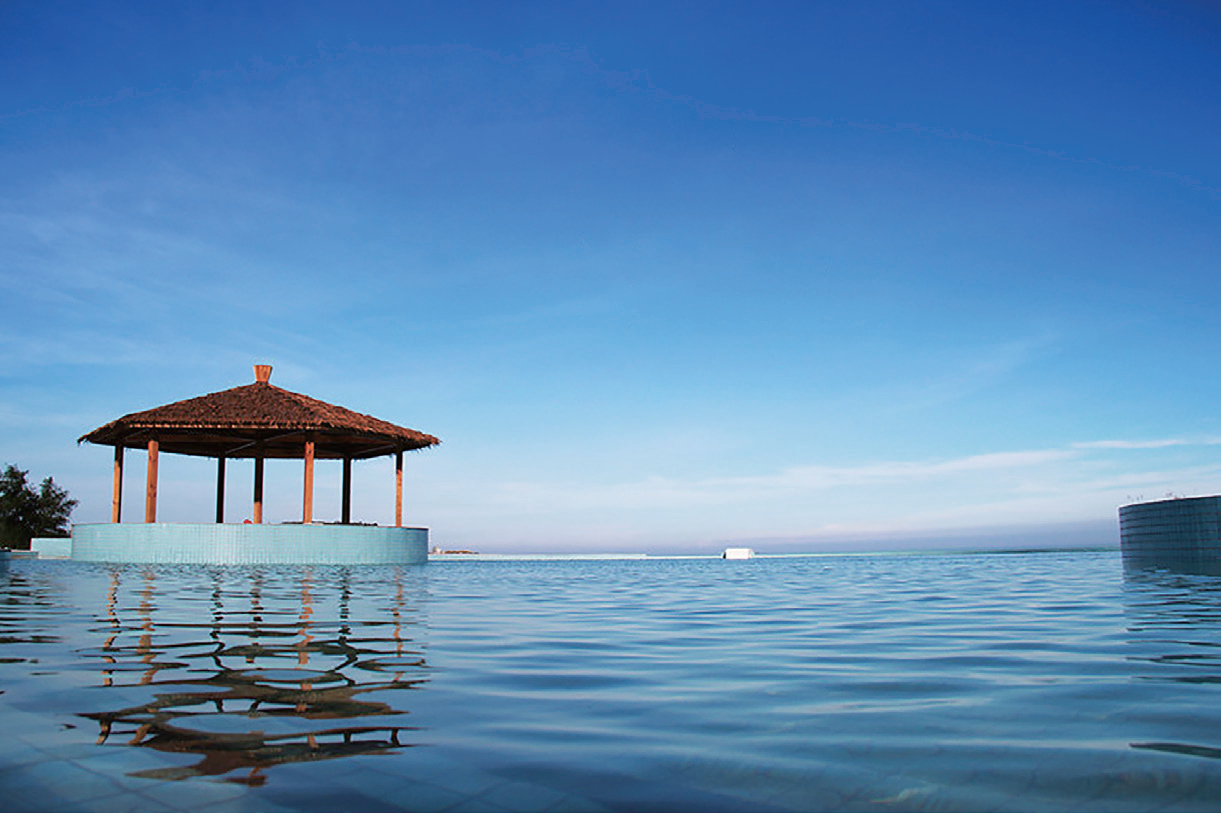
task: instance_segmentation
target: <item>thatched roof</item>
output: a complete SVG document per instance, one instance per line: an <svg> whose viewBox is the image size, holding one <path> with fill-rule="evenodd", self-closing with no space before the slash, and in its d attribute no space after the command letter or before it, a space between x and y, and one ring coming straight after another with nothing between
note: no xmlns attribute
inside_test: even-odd
<svg viewBox="0 0 1221 813"><path fill-rule="evenodd" d="M305 438L313 438L318 458L367 458L439 444L436 437L268 384L270 366L256 366L257 381L253 383L122 416L81 437L78 442L143 449L154 436L163 452L202 456L302 458Z"/></svg>

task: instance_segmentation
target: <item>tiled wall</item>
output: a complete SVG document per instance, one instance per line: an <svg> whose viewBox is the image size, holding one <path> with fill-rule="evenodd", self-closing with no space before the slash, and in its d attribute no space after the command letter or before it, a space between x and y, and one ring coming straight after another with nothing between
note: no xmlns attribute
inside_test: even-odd
<svg viewBox="0 0 1221 813"><path fill-rule="evenodd" d="M35 537L31 541L31 549L37 554L39 559L62 559L71 557L72 543L70 538Z"/></svg>
<svg viewBox="0 0 1221 813"><path fill-rule="evenodd" d="M1120 508L1120 534L1125 563L1204 571L1221 568L1221 495L1128 505Z"/></svg>
<svg viewBox="0 0 1221 813"><path fill-rule="evenodd" d="M75 525L72 534L72 559L86 561L222 564L409 564L427 562L428 530L424 528L405 528L341 525L308 525L234 524L106 523Z"/></svg>

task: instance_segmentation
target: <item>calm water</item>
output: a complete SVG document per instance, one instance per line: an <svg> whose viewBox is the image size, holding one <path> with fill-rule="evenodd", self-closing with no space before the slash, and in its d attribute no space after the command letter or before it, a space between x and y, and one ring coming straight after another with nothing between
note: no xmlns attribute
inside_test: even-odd
<svg viewBox="0 0 1221 813"><path fill-rule="evenodd" d="M633 561L435 562L423 567L185 568L18 561L0 579L0 807L18 810L798 810L1218 810L1221 800L1221 578L1125 571L1117 552Z"/></svg>

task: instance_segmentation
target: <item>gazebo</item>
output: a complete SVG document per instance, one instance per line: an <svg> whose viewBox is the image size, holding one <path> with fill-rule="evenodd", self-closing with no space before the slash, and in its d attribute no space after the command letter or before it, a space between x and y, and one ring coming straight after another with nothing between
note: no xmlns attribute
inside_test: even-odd
<svg viewBox="0 0 1221 813"><path fill-rule="evenodd" d="M439 444L438 438L269 384L271 365L255 365L256 382L126 415L83 435L78 441L115 447L111 525L119 526L122 515L122 488L125 449L147 450L147 480L144 523L168 529L182 526L157 524L158 461L161 452L216 458L217 464L215 525L230 530L220 535L240 546L243 525L224 525L226 460L247 457L254 461L252 526L263 525L264 462L267 458L304 460L304 485L301 524L293 526L303 540L313 522L314 463L318 459L341 459L343 467L341 524L321 527L358 529L370 527L351 525L352 461L390 455L395 457L395 529L402 529L403 453ZM77 531L96 535L99 524L74 527L73 558L78 558ZM247 525L245 535L256 541L262 532ZM422 532L426 547L427 529L403 529ZM131 559L130 552L117 558ZM196 560L171 557L173 561ZM333 530L328 538L337 539Z"/></svg>

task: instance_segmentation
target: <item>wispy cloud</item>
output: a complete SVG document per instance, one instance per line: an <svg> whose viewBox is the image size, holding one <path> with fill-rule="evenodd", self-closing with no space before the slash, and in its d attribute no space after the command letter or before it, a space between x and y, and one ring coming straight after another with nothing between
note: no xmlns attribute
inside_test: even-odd
<svg viewBox="0 0 1221 813"><path fill-rule="evenodd" d="M615 508L625 509L693 507L703 505L748 502L852 487L922 483L960 476L1030 469L1063 460L1074 455L1071 450L1050 449L990 453L943 460L919 461L888 461L850 466L807 465L790 467L771 474L748 476L686 479L654 476L628 483L571 485L548 483L502 483L492 497L497 504L524 509L563 506L570 509Z"/></svg>
<svg viewBox="0 0 1221 813"><path fill-rule="evenodd" d="M516 65L533 60L556 57L575 63L584 73L598 76L609 90L641 94L655 100L688 107L701 118L805 127L860 130L882 134L935 138L978 143L987 147L1019 151L1050 160L1099 166L1116 172L1132 172L1175 181L1183 186L1206 193L1215 198L1221 195L1221 188L1209 186L1195 176L1176 171L1113 162L1090 156L1076 156L1028 143L1002 140L953 126L928 125L912 122L864 122L837 116L779 116L720 105L656 85L647 69L612 70L601 66L587 47L562 44L541 44L524 49L520 54L507 54L466 44L373 46L352 41L333 51L319 41L316 56L303 61L292 55L274 63L257 56L228 68L199 70L192 84L182 87L121 88L113 94L42 105L38 107L0 113L0 121L78 108L103 107L163 94L188 94L203 84L236 79L246 82L272 82L291 72L310 70L358 55L434 58L457 54L476 55L506 65Z"/></svg>
<svg viewBox="0 0 1221 813"><path fill-rule="evenodd" d="M820 514L841 516L853 523L852 516L867 509L878 515L873 521L899 527L916 517L926 525L937 518L974 520L994 514L1017 518L1053 507L1056 518L1068 520L1109 510L1135 489L1149 493L1205 487L1221 475L1221 467L1194 461L1175 468L1155 464L1141 470L1119 468L1111 453L1219 443L1217 438L1196 439L1082 441L1058 448L993 452L943 459L882 461L846 466L796 465L765 474L702 478L653 476L622 483L501 482L488 487L490 505L517 515L541 514L561 508L567 511L687 511L716 506L750 506L751 514L765 514L769 510L793 516L817 504Z"/></svg>
<svg viewBox="0 0 1221 813"><path fill-rule="evenodd" d="M864 538L1008 524L1020 527L1049 522L1104 521L1113 518L1116 508L1138 493L1158 495L1167 491L1192 491L1221 481L1221 467L1192 462L1180 467L1149 466L1143 470L1117 469L1116 455L1127 457L1127 450L1071 444L1057 448L1001 451L940 459L879 461L855 465L800 465L755 475L689 478L654 476L623 482L522 481L485 483L477 510L490 534L517 528L521 545L534 546L594 535L606 543L691 541L759 536L856 534Z"/></svg>
<svg viewBox="0 0 1221 813"><path fill-rule="evenodd" d="M1039 335L1026 337L979 349L955 368L929 376L922 376L921 383L910 392L890 399L896 410L926 409L965 398L1015 374L1023 367L1037 360L1057 347L1061 337L1049 332Z"/></svg>
<svg viewBox="0 0 1221 813"><path fill-rule="evenodd" d="M1182 438L1168 438L1164 439L1138 440L1113 439L1073 443L1071 448L1080 449L1110 449L1119 450L1128 449L1132 450L1155 449L1179 446L1221 445L1221 438L1186 439Z"/></svg>

